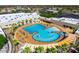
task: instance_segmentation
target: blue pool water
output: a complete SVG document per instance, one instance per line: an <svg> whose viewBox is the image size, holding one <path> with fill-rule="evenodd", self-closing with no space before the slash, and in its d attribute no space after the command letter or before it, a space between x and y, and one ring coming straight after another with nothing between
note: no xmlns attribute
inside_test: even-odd
<svg viewBox="0 0 79 59"><path fill-rule="evenodd" d="M43 33L39 33L35 35L33 35L34 40L41 42L51 42L56 40L61 36L59 34L55 33L41 32Z"/></svg>
<svg viewBox="0 0 79 59"><path fill-rule="evenodd" d="M63 35L62 31L61 33L55 33L59 30L58 29L54 27L53 29L53 27L45 29L47 28L43 25L39 24L34 24L34 25L23 28L23 30L26 30L24 31L31 33L29 34L33 34L32 36L34 40L41 42L51 42L56 40L62 35ZM34 34L32 33L36 32L36 34Z"/></svg>
<svg viewBox="0 0 79 59"><path fill-rule="evenodd" d="M29 34L33 34L35 32L39 32L41 30L45 29L46 27L40 24L34 24L34 25L23 28L23 30L26 30L24 31L31 33Z"/></svg>

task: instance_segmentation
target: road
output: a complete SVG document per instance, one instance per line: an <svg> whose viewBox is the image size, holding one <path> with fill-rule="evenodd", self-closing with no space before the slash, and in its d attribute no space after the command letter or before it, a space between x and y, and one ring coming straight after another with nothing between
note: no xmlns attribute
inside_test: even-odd
<svg viewBox="0 0 79 59"><path fill-rule="evenodd" d="M4 31L8 41L9 46L9 50L8 53L14 53L15 52L15 48L12 42L12 38L11 38L10 34L9 34L5 31Z"/></svg>

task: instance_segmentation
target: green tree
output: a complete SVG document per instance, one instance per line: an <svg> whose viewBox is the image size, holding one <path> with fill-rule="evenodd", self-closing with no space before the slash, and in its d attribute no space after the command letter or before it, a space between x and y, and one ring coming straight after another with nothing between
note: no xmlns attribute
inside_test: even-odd
<svg viewBox="0 0 79 59"><path fill-rule="evenodd" d="M57 14L57 16L62 14L62 10L59 10Z"/></svg>
<svg viewBox="0 0 79 59"><path fill-rule="evenodd" d="M26 23L28 23L28 20L26 18Z"/></svg>
<svg viewBox="0 0 79 59"><path fill-rule="evenodd" d="M53 47L51 48L47 48L46 51L48 53L56 53L57 51L57 49Z"/></svg>
<svg viewBox="0 0 79 59"><path fill-rule="evenodd" d="M30 53L31 51L30 47L27 47L27 45L23 51L25 53Z"/></svg>
<svg viewBox="0 0 79 59"><path fill-rule="evenodd" d="M6 36L5 38L4 36L0 34L0 49L3 48L3 47L7 42Z"/></svg>
<svg viewBox="0 0 79 59"><path fill-rule="evenodd" d="M10 30L11 34L15 35L14 34L14 30L15 31L17 27L16 28L16 24L12 24Z"/></svg>
<svg viewBox="0 0 79 59"><path fill-rule="evenodd" d="M46 51L47 53L51 53L51 48L47 48Z"/></svg>
<svg viewBox="0 0 79 59"><path fill-rule="evenodd" d="M32 19L30 19L29 22L32 23Z"/></svg>
<svg viewBox="0 0 79 59"><path fill-rule="evenodd" d="M64 44L61 46L59 47L63 50L61 51L65 53L68 51L67 46L68 45Z"/></svg>
<svg viewBox="0 0 79 59"><path fill-rule="evenodd" d="M35 50L36 53L43 53L44 51L44 47L39 46L39 48L38 46Z"/></svg>
<svg viewBox="0 0 79 59"><path fill-rule="evenodd" d="M52 47L51 50L52 53L56 53L57 52L56 48Z"/></svg>
<svg viewBox="0 0 79 59"><path fill-rule="evenodd" d="M48 18L52 17L56 17L57 15L57 13L50 12L40 11L40 16L47 17Z"/></svg>
<svg viewBox="0 0 79 59"><path fill-rule="evenodd" d="M17 40L13 40L13 43L16 47L19 43L19 41Z"/></svg>

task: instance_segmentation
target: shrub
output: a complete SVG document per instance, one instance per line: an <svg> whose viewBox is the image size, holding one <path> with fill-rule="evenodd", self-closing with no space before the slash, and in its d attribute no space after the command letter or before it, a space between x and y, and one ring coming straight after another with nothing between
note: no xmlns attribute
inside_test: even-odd
<svg viewBox="0 0 79 59"><path fill-rule="evenodd" d="M26 46L23 51L25 53L30 53L31 51L30 47L28 47Z"/></svg>
<svg viewBox="0 0 79 59"><path fill-rule="evenodd" d="M39 46L39 48L38 46L35 50L36 53L43 53L44 51L44 47Z"/></svg>

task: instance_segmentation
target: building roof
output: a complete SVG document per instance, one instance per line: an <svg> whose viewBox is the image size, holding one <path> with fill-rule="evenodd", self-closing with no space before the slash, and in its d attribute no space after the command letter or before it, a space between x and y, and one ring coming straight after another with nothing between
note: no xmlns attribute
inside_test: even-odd
<svg viewBox="0 0 79 59"><path fill-rule="evenodd" d="M62 23L63 22L64 22L76 25L79 24L79 19L69 18L62 17L63 18L60 18Z"/></svg>
<svg viewBox="0 0 79 59"><path fill-rule="evenodd" d="M38 13L14 13L12 14L6 14L0 15L0 23L2 23L6 24L7 22L7 24L15 22L22 20L28 19L31 18L36 18L37 14Z"/></svg>
<svg viewBox="0 0 79 59"><path fill-rule="evenodd" d="M1 27L0 30L0 34L4 35L5 37L5 34L2 29Z"/></svg>
<svg viewBox="0 0 79 59"><path fill-rule="evenodd" d="M70 18L79 19L79 15L73 14L63 14L56 16L59 18L63 17Z"/></svg>
<svg viewBox="0 0 79 59"><path fill-rule="evenodd" d="M62 17L60 18L46 18L45 20L51 21L55 20L61 22L63 22L75 25L79 25L79 19L69 18Z"/></svg>

